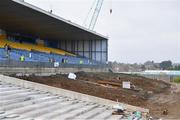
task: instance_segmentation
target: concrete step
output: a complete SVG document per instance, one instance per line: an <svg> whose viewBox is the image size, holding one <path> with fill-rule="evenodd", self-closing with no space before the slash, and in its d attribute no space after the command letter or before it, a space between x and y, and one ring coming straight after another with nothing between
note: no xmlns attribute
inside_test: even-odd
<svg viewBox="0 0 180 120"><path fill-rule="evenodd" d="M106 110L100 114L94 117L93 119L96 120L107 120L111 117L114 110L109 109L107 110Z"/></svg>
<svg viewBox="0 0 180 120"><path fill-rule="evenodd" d="M10 88L9 90L10 86L0 86L0 92L13 90L22 89L21 87L11 87L11 90Z"/></svg>
<svg viewBox="0 0 180 120"><path fill-rule="evenodd" d="M32 105L42 103L50 100L55 98L59 98L56 96L49 96L45 95L41 96L41 95L36 98L31 100L18 103L10 104L6 106L1 107L0 110L7 110L5 111L10 110L19 109L19 108Z"/></svg>
<svg viewBox="0 0 180 120"><path fill-rule="evenodd" d="M92 104L90 105L84 106L80 108L70 112L60 117L60 119L67 120L71 120L75 118L75 117L79 117L78 116L90 111L98 107L98 105L96 104Z"/></svg>
<svg viewBox="0 0 180 120"><path fill-rule="evenodd" d="M104 107L98 106L98 107L94 109L79 116L74 118L75 119L87 119L85 120L89 119L92 119L96 116L100 114L106 110L106 108Z"/></svg>
<svg viewBox="0 0 180 120"><path fill-rule="evenodd" d="M57 109L56 109L51 110L50 108L51 112L38 116L37 117L36 119L39 120L45 120L47 117L52 116L58 114L58 112L65 108L74 104L76 104L75 101L71 100L72 101L67 101L60 103L56 105L57 107Z"/></svg>
<svg viewBox="0 0 180 120"><path fill-rule="evenodd" d="M36 91L32 91L30 92L26 92L22 93L12 94L4 96L0 96L0 100L5 100L14 99L15 97L19 97L17 98L22 97L26 97L30 95L39 95L40 93Z"/></svg>
<svg viewBox="0 0 180 120"><path fill-rule="evenodd" d="M58 101L59 103L59 99L50 99L52 100L45 101L38 104L34 104L29 106L25 106L17 109L11 110L13 113L20 114L24 114L31 111L38 109L42 109L43 108L57 103Z"/></svg>
<svg viewBox="0 0 180 120"><path fill-rule="evenodd" d="M42 115L49 113L53 112L52 111L60 108L59 105L60 105L64 102L66 102L62 99L58 99L60 100L54 101L53 100L51 104L47 104L42 106L41 105L39 109L35 109L35 110L24 113L23 115L26 116L35 118Z"/></svg>
<svg viewBox="0 0 180 120"><path fill-rule="evenodd" d="M25 92L30 92L32 90L28 89L20 89L16 90L6 91L0 92L0 96L3 96L13 94Z"/></svg>
<svg viewBox="0 0 180 120"><path fill-rule="evenodd" d="M40 109L44 107L48 106L52 104L56 104L58 99L54 99L56 100L47 101L39 104L35 104L30 106L25 106L17 109L11 110L10 111L5 113L4 116L8 116L12 114L15 114L19 116L22 114L26 113L30 111L37 110L35 109Z"/></svg>
<svg viewBox="0 0 180 120"><path fill-rule="evenodd" d="M69 113L70 112L80 108L86 105L88 103L84 102L77 102L73 104L68 106L65 108L56 112L57 113L50 115L52 116L47 117L47 119L56 120L60 118L62 116Z"/></svg>
<svg viewBox="0 0 180 120"><path fill-rule="evenodd" d="M35 98L38 94L39 96L39 93L34 91L30 92L26 92L14 94L6 96L0 96L0 101L1 99L0 104L4 104L4 105L8 104L12 104L15 103L29 100Z"/></svg>
<svg viewBox="0 0 180 120"><path fill-rule="evenodd" d="M48 114L52 113L52 111L63 109L65 106L66 105L67 106L71 104L73 102L71 101L61 101L63 102L59 102L56 104L46 107L42 109L38 109L27 113L23 114L23 116L26 116L22 118L25 119L27 117L32 117L37 119L35 120L41 119L39 120L43 120L46 119L42 116L48 116Z"/></svg>

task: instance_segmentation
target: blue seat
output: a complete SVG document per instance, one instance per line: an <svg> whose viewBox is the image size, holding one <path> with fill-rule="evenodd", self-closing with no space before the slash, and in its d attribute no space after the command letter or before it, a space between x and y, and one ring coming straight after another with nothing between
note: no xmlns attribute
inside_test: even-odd
<svg viewBox="0 0 180 120"><path fill-rule="evenodd" d="M57 55L59 54L46 53L34 51L28 51L24 50L12 49L10 52L10 59L18 61L20 60L20 58L22 55L25 56L25 61L30 62L50 62L51 58L52 59L56 62L62 63L62 59L68 60L68 64L77 64L94 65L98 65L98 62L91 60L90 60L86 58L69 56ZM0 49L0 60L4 60L8 59L6 57L6 53L4 49ZM83 61L81 64L80 61Z"/></svg>

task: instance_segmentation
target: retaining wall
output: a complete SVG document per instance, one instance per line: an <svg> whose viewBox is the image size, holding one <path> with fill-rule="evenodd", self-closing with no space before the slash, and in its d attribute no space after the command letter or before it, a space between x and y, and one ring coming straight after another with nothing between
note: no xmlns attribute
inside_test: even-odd
<svg viewBox="0 0 180 120"><path fill-rule="evenodd" d="M92 68L94 67L87 68L83 67L85 68L80 67L68 68L41 68L37 67L31 68L25 68L9 67L0 67L0 73L3 74L9 75L10 74L15 74L19 73L26 74L31 74L46 75L58 74L63 73L68 73L73 72L73 73L82 71L87 72L108 72L108 68Z"/></svg>

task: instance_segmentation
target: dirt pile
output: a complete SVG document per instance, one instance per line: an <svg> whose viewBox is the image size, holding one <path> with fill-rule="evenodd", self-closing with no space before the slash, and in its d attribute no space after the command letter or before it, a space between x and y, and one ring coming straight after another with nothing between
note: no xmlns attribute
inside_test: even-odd
<svg viewBox="0 0 180 120"><path fill-rule="evenodd" d="M46 77L39 76L19 77L18 78L40 83L52 86L70 90L86 94L95 96L112 100L116 101L118 98L118 101L129 104L146 108L150 109L151 114L158 117L161 116L161 112L166 108L170 106L167 103L167 107L162 101L162 103L158 102L159 98L156 96L162 96L162 94L168 94L170 91L170 84L168 84L162 81L159 81L146 78L134 75L117 74L113 73L88 73L80 72L75 74L77 75L77 80L69 80L67 76L69 75L57 75ZM130 90L122 88L122 82L125 81L129 81L131 82L131 86L134 88Z"/></svg>

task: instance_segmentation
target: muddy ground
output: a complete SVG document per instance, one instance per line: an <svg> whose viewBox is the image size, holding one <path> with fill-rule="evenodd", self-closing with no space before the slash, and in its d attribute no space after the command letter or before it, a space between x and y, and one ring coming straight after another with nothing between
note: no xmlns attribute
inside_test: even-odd
<svg viewBox="0 0 180 120"><path fill-rule="evenodd" d="M180 119L180 90L178 90L177 86L166 83L162 81L154 80L134 75L117 74L113 73L88 73L80 72L75 74L77 75L77 80L72 80L68 79L67 75L57 75L46 77L35 76L23 77L17 77L19 78L48 85L61 88L70 90L82 93L99 97L109 99L115 101L118 99L118 101L136 106L141 106L139 107L147 108L150 110L150 114L155 117L160 118L176 119ZM124 81L130 81L131 83L132 88L131 90L125 89L122 88L122 82ZM164 115L162 114L163 110L168 110L168 115Z"/></svg>

